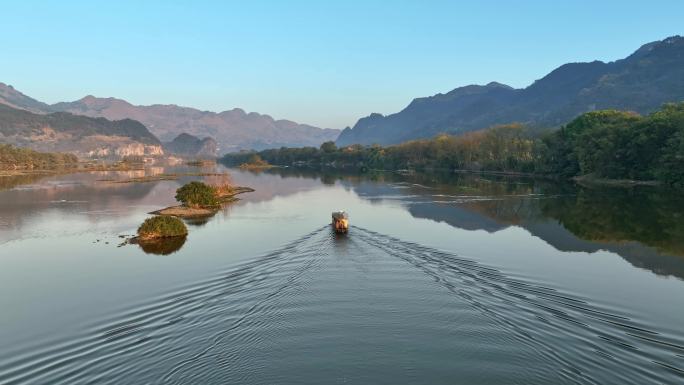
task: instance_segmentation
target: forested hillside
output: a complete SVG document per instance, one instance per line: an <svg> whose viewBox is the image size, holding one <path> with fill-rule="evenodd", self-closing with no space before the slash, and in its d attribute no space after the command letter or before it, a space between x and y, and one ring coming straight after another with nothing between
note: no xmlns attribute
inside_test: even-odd
<svg viewBox="0 0 684 385"><path fill-rule="evenodd" d="M274 165L299 165L349 167L380 169L437 169L531 173L564 178L585 177L647 181L657 180L670 185L684 186L684 103L665 105L654 113L644 116L631 112L612 110L595 111L583 114L558 130L539 132L518 124L498 126L457 136L441 135L431 139L415 140L387 147L354 145L339 148L332 142L325 143L319 148L284 148L253 153L227 154L223 161L232 165L248 162L256 156Z"/></svg>

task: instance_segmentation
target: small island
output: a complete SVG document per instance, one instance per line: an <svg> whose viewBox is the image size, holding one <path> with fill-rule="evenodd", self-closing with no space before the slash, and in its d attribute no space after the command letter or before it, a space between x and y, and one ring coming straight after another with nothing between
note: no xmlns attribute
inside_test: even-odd
<svg viewBox="0 0 684 385"><path fill-rule="evenodd" d="M254 190L248 187L242 187L229 185L223 185L215 186L196 181L192 181L177 189L175 198L182 205L173 206L152 212L151 214L184 218L192 218L212 216L220 209L223 204L229 203L237 200L236 195Z"/></svg>
<svg viewBox="0 0 684 385"><path fill-rule="evenodd" d="M186 165L196 167L206 167L215 166L216 164L216 160L212 159L196 159L198 160L194 160L186 162Z"/></svg>
<svg viewBox="0 0 684 385"><path fill-rule="evenodd" d="M252 154L247 161L239 165L239 169L250 170L260 170L275 167L263 159L257 154Z"/></svg>
<svg viewBox="0 0 684 385"><path fill-rule="evenodd" d="M168 255L180 249L186 241L188 230L182 219L170 216L154 216L145 220L137 230L137 236L127 241L127 243L137 244L144 252L149 254Z"/></svg>
<svg viewBox="0 0 684 385"><path fill-rule="evenodd" d="M163 238L184 237L189 233L183 221L177 218L168 216L154 216L156 217L147 218L137 230L138 237L137 238L139 242L142 242L158 240Z"/></svg>

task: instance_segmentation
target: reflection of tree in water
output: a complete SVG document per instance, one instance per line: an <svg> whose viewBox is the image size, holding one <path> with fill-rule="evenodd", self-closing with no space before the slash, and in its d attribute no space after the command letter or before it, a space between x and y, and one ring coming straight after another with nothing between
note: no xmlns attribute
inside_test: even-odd
<svg viewBox="0 0 684 385"><path fill-rule="evenodd" d="M8 190L21 185L34 183L50 175L48 174L26 174L24 175L0 176L0 191L4 190Z"/></svg>
<svg viewBox="0 0 684 385"><path fill-rule="evenodd" d="M218 173L214 170L207 173L213 173L213 175L206 175L202 177L202 181L207 184L217 186L232 185L233 183L232 177L226 173Z"/></svg>
<svg viewBox="0 0 684 385"><path fill-rule="evenodd" d="M191 226L200 227L206 225L209 221L215 214L210 215L186 218L185 217L184 222Z"/></svg>
<svg viewBox="0 0 684 385"><path fill-rule="evenodd" d="M321 177L321 182L326 185L334 185L337 179L334 175L327 174L323 174Z"/></svg>
<svg viewBox="0 0 684 385"><path fill-rule="evenodd" d="M168 255L173 253L177 251L183 246L186 241L187 237L183 236L184 237L169 237L143 241L138 241L137 243L144 252L148 254L164 255Z"/></svg>
<svg viewBox="0 0 684 385"><path fill-rule="evenodd" d="M581 251L590 253L605 250L616 253L635 266L664 275L673 275L684 279L684 265L681 259L672 256L684 256L684 198L672 191L655 188L634 188L578 187L574 184L557 181L506 176L444 173L426 173L403 175L390 172L353 172L337 169L275 168L265 171L286 178L310 178L324 180L329 184L332 179L352 188L360 196L373 202L388 194L403 194L408 197L405 204L412 216L443 222L455 227L473 230L498 231L510 225L521 226L561 251Z"/></svg>
<svg viewBox="0 0 684 385"><path fill-rule="evenodd" d="M636 241L655 248L662 252L676 255L684 256L684 198L671 191L656 189L596 189L580 188L576 196L566 196L542 201L542 211L545 216L555 218L566 228L580 238L593 241L614 242Z"/></svg>
<svg viewBox="0 0 684 385"><path fill-rule="evenodd" d="M617 243L636 242L655 248L662 253L671 255L684 256L684 197L674 191L649 187L639 188L603 188L599 187L585 188L563 183L500 177L486 177L466 175L437 178L433 176L425 175L409 178L414 183L421 183L436 189L436 193L449 196L470 196L472 201L465 200L459 206L493 219L502 224L524 226L550 218L556 220L565 228L579 238L588 241Z"/></svg>
<svg viewBox="0 0 684 385"><path fill-rule="evenodd" d="M647 269L659 275L671 275L684 279L684 262L675 256L684 256L684 198L671 191L653 188L625 189L617 188L579 188L573 184L552 181L470 175L463 175L442 177L425 174L406 177L402 181L407 188L396 190L411 197L406 204L412 216L446 223L457 228L495 232L512 225L520 226L561 251L580 251L592 253L603 249L618 254L634 266ZM387 189L374 189L361 182L354 187L358 194L371 200L376 195L387 194Z"/></svg>

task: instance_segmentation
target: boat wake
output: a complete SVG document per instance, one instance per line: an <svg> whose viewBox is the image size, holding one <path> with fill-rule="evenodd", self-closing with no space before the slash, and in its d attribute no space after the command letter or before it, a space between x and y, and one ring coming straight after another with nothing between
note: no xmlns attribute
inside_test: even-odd
<svg viewBox="0 0 684 385"><path fill-rule="evenodd" d="M502 273L497 269L457 255L353 226L348 237L338 237L325 225L282 248L150 300L85 329L81 335L18 350L0 360L0 384L226 384L355 382L360 383L453 383L453 378L461 378L466 383L508 383L629 384L674 383L684 381L684 343L613 309L605 309L584 298Z"/></svg>

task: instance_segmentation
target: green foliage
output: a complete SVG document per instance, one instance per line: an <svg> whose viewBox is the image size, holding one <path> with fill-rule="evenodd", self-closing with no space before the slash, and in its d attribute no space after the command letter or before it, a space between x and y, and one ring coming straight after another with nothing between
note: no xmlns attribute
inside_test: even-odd
<svg viewBox="0 0 684 385"><path fill-rule="evenodd" d="M655 169L655 173L658 179L662 180L669 184L680 187L684 187L684 129L680 129L676 134L669 138L662 152L662 156L658 159L657 168Z"/></svg>
<svg viewBox="0 0 684 385"><path fill-rule="evenodd" d="M482 169L501 171L532 171L534 141L528 134L526 129L519 125L507 125L457 136L441 135L433 139L412 141L390 147L354 145L338 148L332 142L324 143L319 149L311 147L264 150L255 154L271 164L286 165L330 166L343 168L372 169L460 169L465 168L477 170ZM222 160L226 164L234 166L249 162L255 153L244 152L226 155Z"/></svg>
<svg viewBox="0 0 684 385"><path fill-rule="evenodd" d="M628 143L631 138L631 126L640 120L639 116L632 113L610 110L586 113L579 117L562 129L567 130L569 140L574 149L579 166L580 174L595 174L608 178L621 178L628 174L626 168L630 166L624 161L628 159L630 150Z"/></svg>
<svg viewBox="0 0 684 385"><path fill-rule="evenodd" d="M182 220L171 216L157 216L148 218L142 223L137 232L139 237L142 239L148 239L185 236L188 232L186 227Z"/></svg>
<svg viewBox="0 0 684 385"><path fill-rule="evenodd" d="M73 154L61 153L44 153L25 148L21 148L5 144L0 144L0 169L10 170L17 169L50 169L70 167L76 166L78 162L78 158Z"/></svg>
<svg viewBox="0 0 684 385"><path fill-rule="evenodd" d="M633 113L610 110L591 112L582 115L558 131L543 138L538 154L538 165L534 170L541 172L569 177L589 174L608 179L659 180L672 185L682 184L684 178L681 142L684 130L684 103L665 105L659 110L650 115L642 117Z"/></svg>
<svg viewBox="0 0 684 385"><path fill-rule="evenodd" d="M251 154L248 159L243 165L244 166L259 167L264 167L269 166L269 163L261 158L258 154Z"/></svg>
<svg viewBox="0 0 684 385"><path fill-rule="evenodd" d="M585 175L608 179L659 180L667 184L684 186L684 103L665 105L653 114L643 117L631 112L608 110L585 113L560 129L552 132L531 132L523 126L515 124L466 133L458 136L440 135L430 140L415 140L387 147L354 145L338 148L331 142L325 143L319 148L283 148L251 153L227 154L222 161L229 165L237 165L256 155L271 164L284 165L330 166L339 168L376 169L436 169L534 173L569 178Z"/></svg>
<svg viewBox="0 0 684 385"><path fill-rule="evenodd" d="M193 181L177 189L175 199L188 207L212 207L220 204L217 192L214 187L201 182Z"/></svg>
<svg viewBox="0 0 684 385"><path fill-rule="evenodd" d="M322 151L325 153L332 153L336 151L337 150L337 146L336 145L333 141L328 141L321 144L320 149Z"/></svg>

